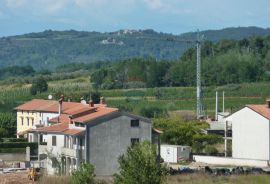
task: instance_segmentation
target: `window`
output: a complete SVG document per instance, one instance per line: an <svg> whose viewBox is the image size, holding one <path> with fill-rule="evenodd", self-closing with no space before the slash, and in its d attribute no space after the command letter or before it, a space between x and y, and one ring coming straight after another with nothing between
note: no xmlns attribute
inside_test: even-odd
<svg viewBox="0 0 270 184"><path fill-rule="evenodd" d="M21 117L21 123L22 127L24 123L23 121L23 117Z"/></svg>
<svg viewBox="0 0 270 184"><path fill-rule="evenodd" d="M131 120L131 127L139 127L139 120Z"/></svg>
<svg viewBox="0 0 270 184"><path fill-rule="evenodd" d="M32 117L31 121L32 119L32 127L34 124L34 119Z"/></svg>
<svg viewBox="0 0 270 184"><path fill-rule="evenodd" d="M85 125L86 124L82 123L75 122L75 126L78 127L85 127Z"/></svg>
<svg viewBox="0 0 270 184"><path fill-rule="evenodd" d="M131 138L131 144L132 146L136 144L137 143L139 143L139 138Z"/></svg>
<svg viewBox="0 0 270 184"><path fill-rule="evenodd" d="M27 126L29 126L29 118L27 118Z"/></svg>
<svg viewBox="0 0 270 184"><path fill-rule="evenodd" d="M56 136L52 136L52 146L56 146Z"/></svg>

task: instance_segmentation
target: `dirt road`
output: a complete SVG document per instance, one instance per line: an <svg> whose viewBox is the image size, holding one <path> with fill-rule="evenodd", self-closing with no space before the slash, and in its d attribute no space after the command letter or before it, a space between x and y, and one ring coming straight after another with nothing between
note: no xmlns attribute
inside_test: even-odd
<svg viewBox="0 0 270 184"><path fill-rule="evenodd" d="M35 182L30 181L27 177L27 171L20 171L22 172L17 172L4 174L0 174L0 184L35 184Z"/></svg>

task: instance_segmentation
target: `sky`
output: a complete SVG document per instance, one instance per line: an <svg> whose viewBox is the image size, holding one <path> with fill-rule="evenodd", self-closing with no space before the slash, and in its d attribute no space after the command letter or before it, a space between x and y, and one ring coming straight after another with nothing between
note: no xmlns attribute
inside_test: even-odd
<svg viewBox="0 0 270 184"><path fill-rule="evenodd" d="M270 27L270 0L0 0L0 36L5 36L16 35L33 32L40 32L46 30L68 30L89 31L110 32L122 29L153 29L156 31L177 34L197 30L220 29L228 27L249 26L256 26L266 28Z"/></svg>

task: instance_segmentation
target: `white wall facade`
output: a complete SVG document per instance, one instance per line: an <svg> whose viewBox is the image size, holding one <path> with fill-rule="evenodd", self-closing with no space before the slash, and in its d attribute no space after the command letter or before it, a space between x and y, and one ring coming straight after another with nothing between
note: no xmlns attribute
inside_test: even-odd
<svg viewBox="0 0 270 184"><path fill-rule="evenodd" d="M162 158L163 158L165 162L172 163L177 163L177 148L176 146L168 145L161 145L160 150L160 154Z"/></svg>
<svg viewBox="0 0 270 184"><path fill-rule="evenodd" d="M48 120L56 117L60 115L57 113L53 113L41 112L40 122L39 122L41 125L48 126Z"/></svg>
<svg viewBox="0 0 270 184"><path fill-rule="evenodd" d="M229 118L232 124L232 157L235 158L246 159L265 160L269 160L270 156L270 150L269 143L270 145L269 126L269 120L256 112L247 107L246 107L231 115Z"/></svg>

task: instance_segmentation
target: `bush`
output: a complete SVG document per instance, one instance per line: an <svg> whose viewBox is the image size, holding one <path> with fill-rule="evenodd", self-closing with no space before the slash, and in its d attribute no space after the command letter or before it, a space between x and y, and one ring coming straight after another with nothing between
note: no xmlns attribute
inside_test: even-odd
<svg viewBox="0 0 270 184"><path fill-rule="evenodd" d="M115 174L114 179L114 184L160 184L165 182L167 173L165 168L161 165L157 164L157 160L156 147L149 142L145 142L136 144L128 148L126 153L124 155L120 156L118 161L120 165L120 170L119 174Z"/></svg>
<svg viewBox="0 0 270 184"><path fill-rule="evenodd" d="M26 148L28 146L32 149L30 150L37 149L38 145L38 143L36 143L30 142L32 143L24 142L1 142L0 144L0 148Z"/></svg>
<svg viewBox="0 0 270 184"><path fill-rule="evenodd" d="M30 93L33 95L37 95L36 94L44 92L48 90L48 86L47 81L42 77L40 77L36 79L33 83L30 89Z"/></svg>
<svg viewBox="0 0 270 184"><path fill-rule="evenodd" d="M215 147L211 145L207 145L204 150L204 152L208 155L215 155L219 152L218 151Z"/></svg>
<svg viewBox="0 0 270 184"><path fill-rule="evenodd" d="M94 179L94 166L90 164L86 163L82 163L79 168L76 170L72 172L72 176L71 181L72 179L72 184L94 184L96 183Z"/></svg>
<svg viewBox="0 0 270 184"><path fill-rule="evenodd" d="M26 149L24 148L0 148L0 153L25 153L26 151Z"/></svg>
<svg viewBox="0 0 270 184"><path fill-rule="evenodd" d="M0 138L0 142L10 143L13 142L28 142L26 138L2 138L1 140Z"/></svg>
<svg viewBox="0 0 270 184"><path fill-rule="evenodd" d="M10 133L6 130L8 129L2 128L0 128L0 138L3 137L7 137L9 134Z"/></svg>
<svg viewBox="0 0 270 184"><path fill-rule="evenodd" d="M159 117L163 117L168 115L168 114L167 110L160 107L152 106L153 107L149 106L145 106L147 107L142 107L142 109L140 111L140 115L150 118Z"/></svg>

